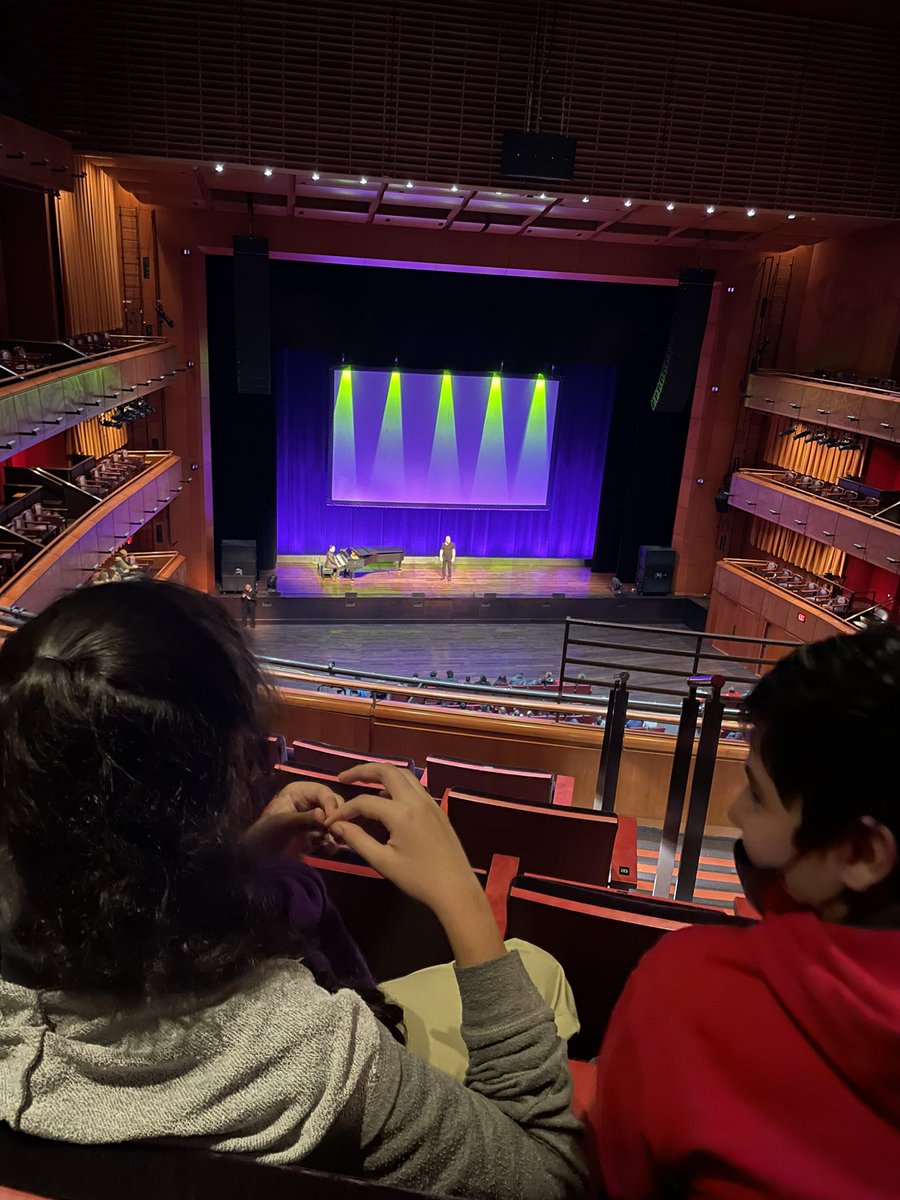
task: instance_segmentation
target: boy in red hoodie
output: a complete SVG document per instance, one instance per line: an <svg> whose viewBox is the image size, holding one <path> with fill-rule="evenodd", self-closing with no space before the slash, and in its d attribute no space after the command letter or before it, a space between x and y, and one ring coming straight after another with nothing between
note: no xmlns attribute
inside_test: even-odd
<svg viewBox="0 0 900 1200"><path fill-rule="evenodd" d="M880 627L804 647L777 664L745 701L752 728L746 787L732 807L731 820L743 833L735 857L748 895L767 916L752 928L697 927L665 938L636 969L614 1013L600 1056L595 1126L602 1177L609 1200L678 1196L714 1200L784 1197L793 1200L887 1200L900 1192L900 630Z"/></svg>

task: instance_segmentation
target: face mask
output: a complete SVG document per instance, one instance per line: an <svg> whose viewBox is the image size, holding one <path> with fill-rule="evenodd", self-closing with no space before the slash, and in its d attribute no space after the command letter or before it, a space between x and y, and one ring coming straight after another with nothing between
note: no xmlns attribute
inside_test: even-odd
<svg viewBox="0 0 900 1200"><path fill-rule="evenodd" d="M796 900L789 892L784 881L784 876L803 856L797 853L779 867L767 868L754 866L747 854L741 838L734 843L734 857L736 870L746 897L760 914L804 911L808 906Z"/></svg>

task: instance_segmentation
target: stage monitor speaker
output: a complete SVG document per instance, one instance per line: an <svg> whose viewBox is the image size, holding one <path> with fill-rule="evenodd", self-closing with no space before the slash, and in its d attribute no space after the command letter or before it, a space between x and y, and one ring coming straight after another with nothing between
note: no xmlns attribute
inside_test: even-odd
<svg viewBox="0 0 900 1200"><path fill-rule="evenodd" d="M635 590L641 595L671 595L676 558L675 551L670 547L650 546L640 546L638 565L635 581Z"/></svg>
<svg viewBox="0 0 900 1200"><path fill-rule="evenodd" d="M693 268L680 271L675 307L664 357L658 380L651 399L651 407L658 412L681 412L690 402L695 384L700 352L705 332L715 272L709 269Z"/></svg>
<svg viewBox="0 0 900 1200"><path fill-rule="evenodd" d="M576 139L553 134L542 134L508 131L502 134L501 174L508 177L553 180L570 180L574 177L576 146Z"/></svg>
<svg viewBox="0 0 900 1200"><path fill-rule="evenodd" d="M233 241L234 335L236 370L236 389L238 394L268 395L271 390L270 301L269 245L268 239L242 236L234 236Z"/></svg>
<svg viewBox="0 0 900 1200"><path fill-rule="evenodd" d="M255 540L229 540L223 539L221 543L221 571L223 579L227 576L231 576L238 572L251 582L255 582L257 578L257 548Z"/></svg>
<svg viewBox="0 0 900 1200"><path fill-rule="evenodd" d="M566 592L552 592L552 598L557 600L566 598Z"/></svg>

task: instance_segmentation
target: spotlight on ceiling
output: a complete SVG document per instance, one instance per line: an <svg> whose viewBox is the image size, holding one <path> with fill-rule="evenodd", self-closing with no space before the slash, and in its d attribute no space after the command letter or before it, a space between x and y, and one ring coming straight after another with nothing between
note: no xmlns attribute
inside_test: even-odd
<svg viewBox="0 0 900 1200"><path fill-rule="evenodd" d="M795 220L797 216L797 214L793 212L789 212L787 215L787 219L790 220Z"/></svg>
<svg viewBox="0 0 900 1200"><path fill-rule="evenodd" d="M453 184L450 189L452 193L456 193L460 190L457 184Z"/></svg>
<svg viewBox="0 0 900 1200"><path fill-rule="evenodd" d="M713 215L716 211L716 206L712 204L707 205L705 210L707 215Z"/></svg>
<svg viewBox="0 0 900 1200"><path fill-rule="evenodd" d="M311 176L313 181L320 181L320 173L317 171L313 171Z"/></svg>
<svg viewBox="0 0 900 1200"><path fill-rule="evenodd" d="M270 167L264 167L263 173L265 177L272 177L273 173L273 169Z"/></svg>
<svg viewBox="0 0 900 1200"><path fill-rule="evenodd" d="M801 429L794 433L792 440L797 440L803 438L805 438L807 434L806 430Z"/></svg>
<svg viewBox="0 0 900 1200"><path fill-rule="evenodd" d="M214 168L215 172L220 174L224 172L224 165L221 163L216 163Z"/></svg>
<svg viewBox="0 0 900 1200"><path fill-rule="evenodd" d="M408 180L406 184L407 189L412 189L414 185L412 180Z"/></svg>
<svg viewBox="0 0 900 1200"><path fill-rule="evenodd" d="M539 199L545 202L548 198L547 193L543 192L539 194Z"/></svg>
<svg viewBox="0 0 900 1200"><path fill-rule="evenodd" d="M670 212L674 211L676 206L675 203L670 201L666 205L666 211Z"/></svg>
<svg viewBox="0 0 900 1200"><path fill-rule="evenodd" d="M779 432L777 436L780 438L783 438L796 433L796 426L791 426Z"/></svg>
<svg viewBox="0 0 900 1200"><path fill-rule="evenodd" d="M588 204L590 200L590 196L583 196L581 202L584 204Z"/></svg>
<svg viewBox="0 0 900 1200"><path fill-rule="evenodd" d="M625 199L624 202L624 207L628 208L632 207L633 203L633 199Z"/></svg>
<svg viewBox="0 0 900 1200"><path fill-rule="evenodd" d="M368 178L364 175L362 175L359 181L361 185L366 185L368 182Z"/></svg>
<svg viewBox="0 0 900 1200"><path fill-rule="evenodd" d="M757 210L753 207L751 207L746 210L746 214L749 219L755 216Z"/></svg>
<svg viewBox="0 0 900 1200"><path fill-rule="evenodd" d="M503 193L499 190L494 193L496 197L502 197Z"/></svg>

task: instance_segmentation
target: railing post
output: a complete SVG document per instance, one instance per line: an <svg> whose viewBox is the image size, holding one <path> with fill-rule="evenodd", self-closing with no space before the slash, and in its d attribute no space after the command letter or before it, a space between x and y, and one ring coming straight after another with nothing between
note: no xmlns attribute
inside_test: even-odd
<svg viewBox="0 0 900 1200"><path fill-rule="evenodd" d="M682 844L675 900L691 902L693 899L716 759L724 711L720 692L726 678L716 675L710 679L710 693L705 702L698 745L684 837Z"/></svg>
<svg viewBox="0 0 900 1200"><path fill-rule="evenodd" d="M628 686L629 672L621 672L615 680L610 693L596 791L596 795L600 800L600 812L611 813L615 812L615 802L627 714L629 695Z"/></svg>
<svg viewBox="0 0 900 1200"><path fill-rule="evenodd" d="M653 896L668 898L670 893L673 871L694 747L699 707L696 682L692 679L688 681L689 694L682 701L681 714L673 757L669 788L653 890Z"/></svg>
<svg viewBox="0 0 900 1200"><path fill-rule="evenodd" d="M565 623L564 638L561 661L558 679L557 704L561 704L563 693L563 683L568 657L568 651L570 632L570 618L567 617ZM555 722L559 724L560 716L558 708L555 717Z"/></svg>

